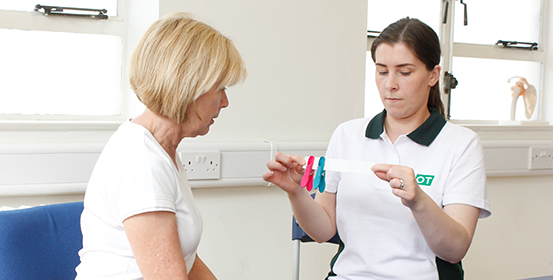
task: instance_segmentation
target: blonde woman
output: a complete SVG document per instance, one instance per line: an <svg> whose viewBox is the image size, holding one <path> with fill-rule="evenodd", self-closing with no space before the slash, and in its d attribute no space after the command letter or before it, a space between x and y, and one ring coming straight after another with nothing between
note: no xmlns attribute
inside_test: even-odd
<svg viewBox="0 0 553 280"><path fill-rule="evenodd" d="M83 248L79 253L81 262L77 269L78 279L217 279L196 253L202 231L202 220L176 151L177 147L183 138L205 135L222 109L229 105L225 89L244 80L246 76L245 65L239 53L231 41L208 25L193 19L185 13L175 13L162 18L150 26L139 42L130 60L130 79L131 87L146 108L142 114L122 124L109 140L97 162L87 187L82 218Z"/></svg>

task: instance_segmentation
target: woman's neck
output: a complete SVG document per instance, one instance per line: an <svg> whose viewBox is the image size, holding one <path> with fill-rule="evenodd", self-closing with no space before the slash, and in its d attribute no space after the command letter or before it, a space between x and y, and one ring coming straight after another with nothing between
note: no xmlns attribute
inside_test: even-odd
<svg viewBox="0 0 553 280"><path fill-rule="evenodd" d="M407 135L415 130L427 120L430 115L429 110L425 108L425 110L420 110L416 113L406 118L395 118L388 113L384 121L384 125L386 132L392 143L394 143L400 135Z"/></svg>
<svg viewBox="0 0 553 280"><path fill-rule="evenodd" d="M147 109L140 115L130 121L146 128L169 155L176 166L176 149L183 138L182 129L178 124L166 117L158 115Z"/></svg>

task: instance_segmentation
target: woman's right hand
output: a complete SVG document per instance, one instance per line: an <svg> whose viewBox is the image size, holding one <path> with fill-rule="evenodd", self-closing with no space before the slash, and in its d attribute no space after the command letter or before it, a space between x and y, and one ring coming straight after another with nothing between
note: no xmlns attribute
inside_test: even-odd
<svg viewBox="0 0 553 280"><path fill-rule="evenodd" d="M264 180L278 186L288 194L292 210L297 221L305 232L314 240L318 242L324 242L330 239L336 234L335 209L336 197L335 193L324 192L318 195L315 200L309 195L309 192L301 187L301 182L304 172L303 167L306 163L304 159L297 155L286 155L282 153L277 153L274 161L268 161L267 164L269 171L263 174Z"/></svg>
<svg viewBox="0 0 553 280"><path fill-rule="evenodd" d="M301 157L297 155L286 155L280 152L275 155L275 160L267 161L267 166L270 171L263 174L263 179L278 186L289 194L294 194L301 190L300 182L303 176L303 170L302 166L306 164L305 160Z"/></svg>

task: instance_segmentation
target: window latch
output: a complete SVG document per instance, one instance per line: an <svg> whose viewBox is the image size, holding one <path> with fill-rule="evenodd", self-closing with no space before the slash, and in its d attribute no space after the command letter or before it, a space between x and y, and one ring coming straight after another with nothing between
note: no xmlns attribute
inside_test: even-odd
<svg viewBox="0 0 553 280"><path fill-rule="evenodd" d="M43 9L42 13L46 16L52 15L59 16L63 16L84 17L94 19L108 19L107 10L105 9L101 9L79 8L72 7L52 6L47 6L36 4L34 11L41 12L39 10ZM83 12L97 12L97 14L92 14L80 13ZM77 11L79 12L68 13L64 12L67 10L73 11Z"/></svg>
<svg viewBox="0 0 553 280"><path fill-rule="evenodd" d="M458 84L458 80L454 77L454 75L449 72L445 72L444 79L444 89L446 94L449 94L451 91L451 89L455 89Z"/></svg>
<svg viewBox="0 0 553 280"><path fill-rule="evenodd" d="M453 74L449 72L445 72L444 77L444 92L446 95L450 95L452 89L455 89L458 84L458 80L455 78ZM450 110L451 106L451 97L450 97L446 99L448 100L447 108L447 119L451 118Z"/></svg>
<svg viewBox="0 0 553 280"><path fill-rule="evenodd" d="M534 50L538 50L538 43L536 42L526 42L508 41L498 40L495 45L505 48L523 49Z"/></svg>
<svg viewBox="0 0 553 280"><path fill-rule="evenodd" d="M449 5L450 0L441 0L445 3L443 16L442 23L442 24L446 24L447 22L448 17ZM463 2L465 0L460 0L460 2L464 7L464 26L467 26L468 24L468 19L467 4Z"/></svg>
<svg viewBox="0 0 553 280"><path fill-rule="evenodd" d="M460 2L464 7L464 26L467 26L468 24L468 19L467 4L462 1L464 0L460 0Z"/></svg>
<svg viewBox="0 0 553 280"><path fill-rule="evenodd" d="M381 32L380 31L368 30L367 31L367 37L372 38L377 38Z"/></svg>

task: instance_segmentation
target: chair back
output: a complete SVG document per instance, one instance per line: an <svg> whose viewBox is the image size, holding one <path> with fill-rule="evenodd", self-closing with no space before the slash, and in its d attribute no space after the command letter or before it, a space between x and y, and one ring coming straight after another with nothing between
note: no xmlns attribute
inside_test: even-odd
<svg viewBox="0 0 553 280"><path fill-rule="evenodd" d="M82 247L82 235L80 225L80 217L83 210L83 202L72 202L5 211L0 211L0 279L21 280L37 279L56 280L75 279L76 275L75 268L80 262L78 252Z"/></svg>
<svg viewBox="0 0 553 280"><path fill-rule="evenodd" d="M300 247L301 243L306 242L315 242L301 227L297 222L294 216L292 216L292 231L293 253L293 273L292 280L299 280L300 270L300 251L301 253ZM331 239L325 242L336 244L340 244L341 241L337 232ZM315 193L311 194L312 198L315 198Z"/></svg>
<svg viewBox="0 0 553 280"><path fill-rule="evenodd" d="M294 216L293 215L292 228L292 240L298 240L301 242L314 242L314 241L300 226L297 222ZM339 244L340 242L339 235L337 234L327 241L326 242L335 244Z"/></svg>
<svg viewBox="0 0 553 280"><path fill-rule="evenodd" d="M297 222L294 216L291 217L293 218L292 225L292 240L298 240L302 242L314 242L314 240L306 233L305 232ZM339 244L340 242L339 236L338 233L337 234L327 241L326 242L335 244ZM311 196L314 200L316 193L312 193Z"/></svg>

